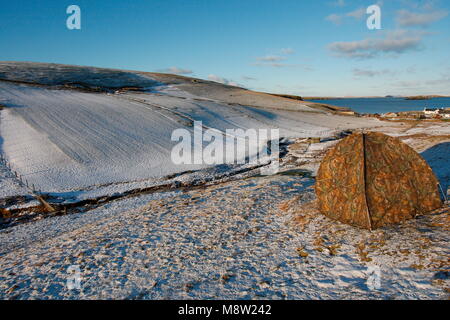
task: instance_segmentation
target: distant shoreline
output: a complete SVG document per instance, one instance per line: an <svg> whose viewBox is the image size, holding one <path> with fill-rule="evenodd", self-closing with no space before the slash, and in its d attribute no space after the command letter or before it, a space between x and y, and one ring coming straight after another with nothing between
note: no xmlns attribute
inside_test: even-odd
<svg viewBox="0 0 450 320"><path fill-rule="evenodd" d="M334 99L323 97L320 99L316 99L304 98L304 101L312 104L327 105L332 105L347 108L359 114L380 114L392 112L422 111L426 108L450 108L450 97L438 96L416 96L412 97L397 97L359 98L338 98Z"/></svg>
<svg viewBox="0 0 450 320"><path fill-rule="evenodd" d="M304 95L303 100L330 100L351 99L371 99L392 98L410 100L430 100L434 98L446 98L450 97L450 95L429 95L407 96L394 96L388 95L390 96L365 96L343 97L309 97L305 96Z"/></svg>

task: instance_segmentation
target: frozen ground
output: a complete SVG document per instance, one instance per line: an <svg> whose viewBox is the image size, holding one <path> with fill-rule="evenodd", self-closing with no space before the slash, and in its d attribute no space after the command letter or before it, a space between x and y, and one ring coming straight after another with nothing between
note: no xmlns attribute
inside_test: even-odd
<svg viewBox="0 0 450 320"><path fill-rule="evenodd" d="M20 183L20 182L17 178L12 172L4 163L0 162L0 199L6 198L14 196L19 196L28 195L30 192L30 190Z"/></svg>
<svg viewBox="0 0 450 320"><path fill-rule="evenodd" d="M193 121L202 121L205 128L212 128L222 134L228 129L264 129L279 128L281 137L330 136L343 129L380 125L380 121L333 115L308 107L305 103L210 82L192 84L185 77L182 83L164 84L157 74L147 74L116 70L45 64L19 63L5 63L0 63L0 103L6 107L0 113L1 152L13 169L38 189L47 193L66 193L68 197L73 197L74 193L97 194L102 190L107 195L123 191L126 186L132 189L154 185L156 179L190 170L204 169L209 165L174 165L170 157L172 149L179 141L171 141L171 134L175 129L182 128L192 132ZM119 90L115 93L108 92L86 92L86 88L99 87L103 89L120 88L129 86L139 87L146 92L135 93ZM83 90L66 89L60 85L83 83ZM241 96L241 104L226 102L231 91L234 101ZM258 106L242 104L248 101ZM197 96L205 92L207 97ZM222 96L226 101L218 100Z"/></svg>
<svg viewBox="0 0 450 320"><path fill-rule="evenodd" d="M281 174L272 176L247 178L210 186L139 196L111 202L96 209L77 214L45 219L31 223L21 224L0 231L0 297L15 299L87 299L104 298L127 299L441 299L449 298L450 211L443 209L395 227L384 228L372 232L351 227L331 220L321 215L315 208L314 181L305 171L304 161L319 162L324 150L333 145L332 141L318 144L305 153L300 152L302 140L292 144ZM441 142L421 153L435 170L448 168L443 164L448 146L447 142ZM69 267L75 265L81 269L81 290L69 290L66 285ZM441 183L449 183L448 175L437 174ZM408 138L420 146L418 139Z"/></svg>
<svg viewBox="0 0 450 320"><path fill-rule="evenodd" d="M11 81L19 81L27 83L50 85L80 85L88 87L104 87L109 88L136 87L151 87L159 84L158 82L148 77L131 72L121 70L89 67L43 63L23 62L0 62L0 79Z"/></svg>
<svg viewBox="0 0 450 320"><path fill-rule="evenodd" d="M345 117L314 110L304 103L209 82L176 76L69 66L10 63L0 63L0 79L39 83L46 86L0 81L0 104L6 106L0 113L1 152L13 169L40 188L66 200L75 201L123 193L130 190L171 183L187 183L184 188L128 196L96 206L84 206L76 213L9 225L0 230L0 299L282 299L448 299L450 290L449 240L449 212L446 208L400 225L369 232L331 221L316 211L313 176L324 153L337 142L332 139L312 145L303 137L328 136L344 129L369 128L397 136L421 153L432 167L444 189L450 184L448 160L450 139L447 122L393 123L363 118ZM251 171L238 174L231 181L227 176L252 167L226 166L210 167L169 178L164 176L191 169L172 166L169 155L171 130L182 127L191 130L193 120L201 120L205 126L221 131L230 128L278 128L291 143L287 148L288 153L281 161L281 173L271 176L253 176ZM30 190L20 185L8 168L0 166L0 200L16 195L29 195ZM81 273L81 290L69 290L66 284L70 266L77 266ZM82 85L83 91L55 88L68 83ZM108 92L92 93L84 89L103 85L108 87ZM145 86L145 93L121 90L127 86ZM212 181L212 185L191 186L188 181Z"/></svg>
<svg viewBox="0 0 450 320"><path fill-rule="evenodd" d="M2 246L0 264L0 297L18 299L107 299L356 299L444 299L448 297L449 213L439 213L408 222L401 226L369 232L331 221L317 212L314 205L313 178L284 175L247 179L175 194L155 195L153 199L146 196L117 202L84 214L45 219L31 224L23 224L0 232ZM81 290L68 290L66 283L69 276L66 270L73 265L79 266L81 273ZM379 284L368 281L372 269L380 276Z"/></svg>
<svg viewBox="0 0 450 320"><path fill-rule="evenodd" d="M133 181L159 177L188 169L182 166L175 167L170 163L171 132L181 126L175 117L169 118L158 112L152 112L135 102L119 100L107 95L61 90L50 90L0 83L0 94L8 99L8 107L0 113L0 133L3 139L2 152L13 168L45 192L59 192L116 182Z"/></svg>

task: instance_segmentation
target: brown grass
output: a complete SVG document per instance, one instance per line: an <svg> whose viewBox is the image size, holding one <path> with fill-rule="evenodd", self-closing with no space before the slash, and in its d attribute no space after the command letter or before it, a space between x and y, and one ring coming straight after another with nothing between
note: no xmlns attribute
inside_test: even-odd
<svg viewBox="0 0 450 320"><path fill-rule="evenodd" d="M302 231L304 231L306 227L311 221L313 218L319 214L316 201L312 201L308 202L299 204L295 207L294 216L292 220L292 223L296 226Z"/></svg>
<svg viewBox="0 0 450 320"><path fill-rule="evenodd" d="M368 256L369 252L366 250L366 246L364 241L362 241L358 243L356 247L356 251L361 261L365 262L369 262L373 260L369 257Z"/></svg>
<svg viewBox="0 0 450 320"><path fill-rule="evenodd" d="M304 258L308 257L309 254L305 251L303 247L298 247L296 250L300 257Z"/></svg>

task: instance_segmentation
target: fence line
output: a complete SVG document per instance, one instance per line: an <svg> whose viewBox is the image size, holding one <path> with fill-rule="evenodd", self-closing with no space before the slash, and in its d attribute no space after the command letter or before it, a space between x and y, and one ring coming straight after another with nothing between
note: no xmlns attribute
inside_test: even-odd
<svg viewBox="0 0 450 320"><path fill-rule="evenodd" d="M33 194L37 193L37 191L39 190L38 194L39 193L41 193L41 189L39 188L37 189L34 183L33 184L31 183L25 178L15 170L12 167L8 160L1 154L0 157L0 162L9 170L11 174L13 174L15 179L17 179L20 186L30 189Z"/></svg>

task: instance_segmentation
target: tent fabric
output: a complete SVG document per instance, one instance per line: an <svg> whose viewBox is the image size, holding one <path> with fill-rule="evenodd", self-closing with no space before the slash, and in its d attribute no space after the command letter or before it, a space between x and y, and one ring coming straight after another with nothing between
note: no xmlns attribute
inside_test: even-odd
<svg viewBox="0 0 450 320"><path fill-rule="evenodd" d="M320 166L316 180L316 192L318 200L319 210L325 215L333 219L352 225L372 230L387 225L399 223L418 215L427 213L442 206L438 188L438 180L424 159L411 148L396 138L375 132L355 133L345 138L326 154Z"/></svg>

